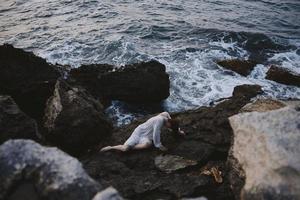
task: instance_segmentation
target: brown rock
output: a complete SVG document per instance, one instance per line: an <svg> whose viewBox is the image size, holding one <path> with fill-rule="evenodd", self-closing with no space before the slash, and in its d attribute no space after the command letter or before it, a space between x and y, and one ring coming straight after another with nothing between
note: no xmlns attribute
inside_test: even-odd
<svg viewBox="0 0 300 200"><path fill-rule="evenodd" d="M261 112L265 112L267 111L279 109L286 106L283 102L277 100L269 99L259 99L254 102L248 104L243 107L240 111L241 112L254 112L252 111Z"/></svg>
<svg viewBox="0 0 300 200"><path fill-rule="evenodd" d="M233 60L225 60L219 61L216 63L224 68L231 70L243 76L248 76L256 65L257 63L253 61L247 60L231 59Z"/></svg>
<svg viewBox="0 0 300 200"><path fill-rule="evenodd" d="M294 85L300 87L300 75L289 71L289 70L273 65L272 65L268 71L267 74L266 79L272 80L276 82L288 85Z"/></svg>

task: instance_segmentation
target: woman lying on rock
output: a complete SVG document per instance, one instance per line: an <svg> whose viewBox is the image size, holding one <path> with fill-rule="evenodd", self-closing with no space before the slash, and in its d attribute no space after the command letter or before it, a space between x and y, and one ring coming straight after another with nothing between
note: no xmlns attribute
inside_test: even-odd
<svg viewBox="0 0 300 200"><path fill-rule="evenodd" d="M155 147L159 148L160 150L165 151L168 149L161 144L160 136L162 127L165 126L171 129L175 132L181 135L185 135L185 133L181 130L180 130L178 121L171 118L168 112L163 112L149 119L144 123L139 125L133 132L131 135L123 145L109 146L105 147L100 150L102 152L113 150L127 151L131 149L145 149L151 147L153 142Z"/></svg>

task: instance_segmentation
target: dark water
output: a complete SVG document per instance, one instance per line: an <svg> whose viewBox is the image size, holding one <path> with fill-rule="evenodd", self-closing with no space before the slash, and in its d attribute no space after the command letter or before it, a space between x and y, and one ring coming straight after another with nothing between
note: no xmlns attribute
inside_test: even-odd
<svg viewBox="0 0 300 200"><path fill-rule="evenodd" d="M211 102L220 98L230 96L234 87L245 83L262 85L266 96L281 98L300 98L300 88L282 85L264 79L269 64L279 64L296 72L300 72L300 0L180 0L167 1L149 0L49 0L0 0L0 43L9 43L21 48L31 51L53 63L68 64L74 67L90 63L108 63L119 65L145 60L156 59L165 64L170 75L172 87L171 95L164 103L164 109L171 111L176 111L194 108L203 105L207 105ZM234 73L219 68L214 62L225 58L251 58L261 62L249 77L242 77ZM118 116L119 122L126 122L134 116L143 113L139 110L133 113L118 101L107 111Z"/></svg>

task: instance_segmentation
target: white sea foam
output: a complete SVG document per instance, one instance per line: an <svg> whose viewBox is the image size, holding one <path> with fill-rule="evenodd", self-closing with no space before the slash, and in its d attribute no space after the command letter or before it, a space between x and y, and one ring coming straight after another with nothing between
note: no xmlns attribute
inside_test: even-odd
<svg viewBox="0 0 300 200"><path fill-rule="evenodd" d="M268 60L271 62L274 62L280 64L280 66L288 69L299 74L300 74L300 56L298 53L297 55L297 50L295 50L291 51L282 53L277 53L272 57ZM298 50L299 52L299 49Z"/></svg>

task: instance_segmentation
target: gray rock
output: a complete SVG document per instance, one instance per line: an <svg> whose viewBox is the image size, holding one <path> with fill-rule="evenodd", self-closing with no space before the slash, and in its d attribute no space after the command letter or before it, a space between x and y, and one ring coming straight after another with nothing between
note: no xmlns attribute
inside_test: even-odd
<svg viewBox="0 0 300 200"><path fill-rule="evenodd" d="M113 187L110 187L106 188L106 189L102 191L97 193L93 199L94 200L123 200L123 199L119 194L117 190L116 191Z"/></svg>
<svg viewBox="0 0 300 200"><path fill-rule="evenodd" d="M103 108L100 102L95 100L93 97L82 88L69 86L65 81L58 81L55 86L54 95L48 100L45 113L44 124L46 131L45 135L47 139L69 153L75 154L82 153L94 145L99 143L104 138L110 135L112 128L111 124L104 115Z"/></svg>
<svg viewBox="0 0 300 200"><path fill-rule="evenodd" d="M157 168L164 172L169 173L188 167L197 165L197 162L193 160L186 159L182 157L175 155L160 155L156 157L155 158L155 164Z"/></svg>
<svg viewBox="0 0 300 200"><path fill-rule="evenodd" d="M238 114L229 118L232 127L234 132L234 142L231 154L237 160L245 174L246 179L241 194L241 199L300 199L300 123L300 116L299 107L295 106L288 106L280 109L262 113L256 112Z"/></svg>
<svg viewBox="0 0 300 200"><path fill-rule="evenodd" d="M85 173L82 167L81 163L76 159L55 148L44 147L30 140L9 140L0 146L0 199L22 199L27 195L28 199L75 200L90 200L102 187Z"/></svg>
<svg viewBox="0 0 300 200"><path fill-rule="evenodd" d="M38 139L38 132L36 122L31 118L21 111L14 101L10 96L0 96L0 144L9 139L15 139L19 138L30 139Z"/></svg>

